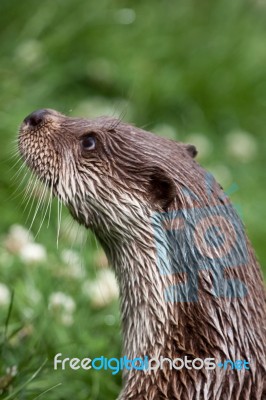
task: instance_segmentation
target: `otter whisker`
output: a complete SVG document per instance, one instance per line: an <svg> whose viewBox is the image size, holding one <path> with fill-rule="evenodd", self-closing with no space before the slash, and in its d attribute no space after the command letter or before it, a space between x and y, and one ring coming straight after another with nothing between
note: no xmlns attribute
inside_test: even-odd
<svg viewBox="0 0 266 400"><path fill-rule="evenodd" d="M11 145L7 152L9 155L9 157L13 157L17 155L21 156L20 152L18 148L18 143L16 142L17 143L12 143L11 141L10 145Z"/></svg>
<svg viewBox="0 0 266 400"><path fill-rule="evenodd" d="M27 187L26 192L29 193L30 191L30 194L25 205L23 210L23 214L24 214L30 202L31 202L31 205L29 210L28 215L26 219L26 224L28 220L34 203L34 195L36 187L39 185L39 182L36 176L32 175L32 178ZM25 199L26 201L27 196L26 194Z"/></svg>
<svg viewBox="0 0 266 400"><path fill-rule="evenodd" d="M51 214L52 205L53 195L54 179L54 172L53 175L51 179L50 188L50 192L48 202L49 208L48 217L47 228L49 227Z"/></svg>
<svg viewBox="0 0 266 400"><path fill-rule="evenodd" d="M57 235L57 239L56 244L57 242L57 247L58 249L59 242L59 238L61 225L62 213L62 201L60 197L58 195L58 209L57 207L58 213L58 218Z"/></svg>
<svg viewBox="0 0 266 400"><path fill-rule="evenodd" d="M24 170L28 169L27 168L25 164L22 164L16 172L11 178L12 182L13 181L19 180L18 179L20 175L23 171ZM19 159L18 161L20 161Z"/></svg>
<svg viewBox="0 0 266 400"><path fill-rule="evenodd" d="M10 160L13 158L17 159L16 160L15 163L11 166L9 167L9 171L11 171L15 169L20 162L21 162L21 166L23 166L24 165L25 167L25 163L23 161L19 153L18 153L14 155L9 157L9 161Z"/></svg>
<svg viewBox="0 0 266 400"><path fill-rule="evenodd" d="M37 177L32 173L31 173L28 179L27 184L25 188L25 192L22 199L22 203L25 203L26 201L26 206L25 206L24 211L25 213L25 210L29 201L29 200L33 195L33 191L31 190L35 182L37 185Z"/></svg>
<svg viewBox="0 0 266 400"><path fill-rule="evenodd" d="M40 231L44 222L46 216L49 208L50 208L50 201L52 201L51 197L52 195L52 187L51 185L50 192L48 190L48 185L49 181L48 177L45 183L45 188L49 193L49 199L48 199L46 207L43 213L41 222L38 230L35 236L35 238L36 238ZM45 205L45 201L43 201L43 206Z"/></svg>
<svg viewBox="0 0 266 400"><path fill-rule="evenodd" d="M9 198L9 200L13 200L19 197L21 197L22 194L24 199L25 194L23 194L25 190L25 180L28 181L29 175L30 177L29 171L26 171L23 177L18 186L14 192ZM23 204L23 201L22 202Z"/></svg>
<svg viewBox="0 0 266 400"><path fill-rule="evenodd" d="M33 218L31 223L30 226L29 230L31 230L36 217L41 205L43 202L44 196L45 198L46 188L47 190L46 186L44 186L41 194L37 204Z"/></svg>
<svg viewBox="0 0 266 400"><path fill-rule="evenodd" d="M21 158L21 153L18 147L18 143L17 142L15 143L11 143L12 147L10 145L10 147L7 152L9 160L10 159L17 158L17 157Z"/></svg>
<svg viewBox="0 0 266 400"><path fill-rule="evenodd" d="M115 119L113 123L113 125L112 123L109 127L110 130L114 130L122 123L122 119L118 118L119 119ZM109 122L106 122L106 126L107 124Z"/></svg>

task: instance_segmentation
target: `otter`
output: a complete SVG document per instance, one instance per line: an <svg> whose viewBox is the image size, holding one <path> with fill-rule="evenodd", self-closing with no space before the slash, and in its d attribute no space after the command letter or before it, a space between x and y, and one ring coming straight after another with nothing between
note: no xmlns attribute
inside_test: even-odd
<svg viewBox="0 0 266 400"><path fill-rule="evenodd" d="M132 126L114 118L102 117L94 119L72 118L50 109L41 109L27 116L20 127L18 143L20 152L26 163L68 208L74 219L94 232L102 245L113 268L119 285L124 355L130 360L138 358L138 367L145 357L154 359L149 368L128 368L123 371L123 387L118 400L154 400L160 399L183 400L253 400L266 399L266 297L260 268L241 221L230 201L214 178L195 161L196 151L194 146L173 141ZM160 358L162 362L159 369L157 362ZM176 362L170 366L171 359Z"/></svg>

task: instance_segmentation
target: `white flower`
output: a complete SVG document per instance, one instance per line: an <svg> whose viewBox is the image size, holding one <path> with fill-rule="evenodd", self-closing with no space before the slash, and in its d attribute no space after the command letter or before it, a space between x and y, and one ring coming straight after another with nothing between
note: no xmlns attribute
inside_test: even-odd
<svg viewBox="0 0 266 400"><path fill-rule="evenodd" d="M115 14L115 19L118 23L126 25L132 24L135 21L136 17L136 13L134 9L130 8L122 8L124 9L117 10Z"/></svg>
<svg viewBox="0 0 266 400"><path fill-rule="evenodd" d="M47 256L46 249L41 244L33 243L27 243L21 250L19 254L22 261L26 263L34 263L43 262L46 260Z"/></svg>
<svg viewBox="0 0 266 400"><path fill-rule="evenodd" d="M85 270L82 263L78 253L72 250L68 249L61 251L61 258L64 263L67 264L67 268L66 275L70 276L74 278L84 278L85 274Z"/></svg>
<svg viewBox="0 0 266 400"><path fill-rule="evenodd" d="M22 226L18 225L12 225L10 228L5 240L4 241L4 245L7 250L12 253L17 254L19 253L24 246L33 241L33 237L31 232L26 229Z"/></svg>
<svg viewBox="0 0 266 400"><path fill-rule="evenodd" d="M46 260L46 251L44 247L40 244L34 243L34 239L32 233L24 228L23 226L17 225L12 225L6 238L4 242L5 247L10 253L18 254L23 262L28 263L41 262Z"/></svg>
<svg viewBox="0 0 266 400"><path fill-rule="evenodd" d="M49 309L53 311L61 311L72 314L75 310L76 306L75 302L72 297L62 292L55 292L50 295L49 300Z"/></svg>
<svg viewBox="0 0 266 400"><path fill-rule="evenodd" d="M48 307L51 312L57 317L58 317L60 322L64 325L69 326L73 324L73 314L76 308L76 306L75 302L72 297L62 292L55 292L55 293L50 294Z"/></svg>
<svg viewBox="0 0 266 400"><path fill-rule="evenodd" d="M11 299L11 295L10 291L6 285L2 283L0 283L0 307L3 306L9 305Z"/></svg>
<svg viewBox="0 0 266 400"><path fill-rule="evenodd" d="M239 130L235 130L237 131L233 131L227 135L226 140L227 151L229 155L231 155L234 159L239 161L246 162L251 161L256 156L258 148L257 142L251 134L247 132Z"/></svg>
<svg viewBox="0 0 266 400"><path fill-rule="evenodd" d="M6 370L6 372L7 374L13 376L11 377L15 377L17 375L18 371L17 367L15 364L14 366L8 367Z"/></svg>
<svg viewBox="0 0 266 400"><path fill-rule="evenodd" d="M194 133L186 137L186 143L190 144L195 146L198 152L198 154L197 158L201 159L209 156L211 152L213 147L211 142L207 136L200 133Z"/></svg>
<svg viewBox="0 0 266 400"><path fill-rule="evenodd" d="M118 286L114 274L111 270L101 270L98 274L97 278L93 281L88 281L84 282L82 289L84 294L89 297L93 306L98 307L102 307L112 302L113 300L118 298Z"/></svg>
<svg viewBox="0 0 266 400"><path fill-rule="evenodd" d="M116 319L115 315L109 314L111 315L107 315L104 317L104 321L106 324L107 325L111 326L115 324L116 320Z"/></svg>
<svg viewBox="0 0 266 400"><path fill-rule="evenodd" d="M30 40L24 42L19 45L16 50L16 58L17 56L19 62L21 62L26 65L31 65L36 63L40 61L42 57L43 50L41 42L34 39L30 39Z"/></svg>

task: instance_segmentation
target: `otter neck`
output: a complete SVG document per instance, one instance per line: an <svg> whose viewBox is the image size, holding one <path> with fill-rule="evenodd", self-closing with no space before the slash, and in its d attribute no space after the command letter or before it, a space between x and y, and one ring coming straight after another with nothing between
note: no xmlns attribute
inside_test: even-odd
<svg viewBox="0 0 266 400"><path fill-rule="evenodd" d="M125 243L121 246L116 247L111 253L107 250L107 255L111 264L113 265L118 281L120 294L120 298L122 321L124 353L128 358L141 357L146 355L153 356L159 355L164 346L165 341L168 335L169 315L168 305L164 298L164 289L165 285L164 278L160 273L159 269L156 262L156 252L155 247L151 246L153 242L152 238L147 243L135 241Z"/></svg>

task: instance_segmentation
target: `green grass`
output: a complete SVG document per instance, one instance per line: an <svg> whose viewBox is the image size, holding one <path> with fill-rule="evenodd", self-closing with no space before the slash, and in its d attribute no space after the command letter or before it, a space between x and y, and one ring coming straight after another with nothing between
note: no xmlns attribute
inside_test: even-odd
<svg viewBox="0 0 266 400"><path fill-rule="evenodd" d="M154 131L162 132L185 142L199 134L207 140L210 150L199 159L204 166L214 172L227 190L235 181L239 189L231 195L233 202L241 204L243 218L261 264L266 265L265 185L266 68L266 6L262 0L223 0L198 2L191 0L177 2L144 0L140 2L101 0L96 2L61 0L55 2L27 0L23 2L2 0L0 7L0 141L1 145L0 208L1 214L0 281L15 292L7 326L8 306L0 306L1 346L0 373L0 388L4 388L0 399L33 399L50 389L43 397L50 399L115 399L121 384L120 375L113 377L109 371L54 371L52 365L53 356L59 352L71 356L119 356L121 351L119 328L118 306L116 302L96 310L80 289L84 280L71 278L57 273L65 268L60 257L61 250L72 248L72 241L61 235L58 250L56 246L56 204L48 230L45 223L36 240L47 248L48 258L43 264L33 265L23 263L19 257L7 251L4 244L5 237L11 225L18 224L29 227L31 221L23 210L21 190L14 194L19 181L12 178L19 166L11 169L14 163L11 154L18 127L25 116L35 109L46 107L55 108L67 114L92 117L103 114L120 116L125 120ZM70 295L76 303L73 325L66 326L49 311L49 295L59 291ZM257 147L253 156L247 151L247 160L228 151L228 134L237 130L248 132L252 144ZM85 279L92 279L97 269L95 260L97 249L91 236L81 254L86 266ZM6 368L17 365L18 373L13 380L6 372ZM39 214L31 229L37 233L41 219ZM73 244L79 253L80 245Z"/></svg>

